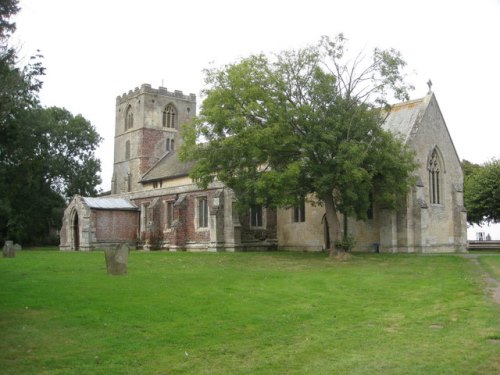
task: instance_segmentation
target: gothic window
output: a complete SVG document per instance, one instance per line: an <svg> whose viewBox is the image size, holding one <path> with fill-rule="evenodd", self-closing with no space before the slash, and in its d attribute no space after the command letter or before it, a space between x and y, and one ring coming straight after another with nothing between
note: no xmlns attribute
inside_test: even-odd
<svg viewBox="0 0 500 375"><path fill-rule="evenodd" d="M208 204L207 197L199 197L197 200L197 227L200 228L207 228L208 226Z"/></svg>
<svg viewBox="0 0 500 375"><path fill-rule="evenodd" d="M166 217L165 224L166 222L166 227L170 229L172 227L174 219L174 202L172 201L168 202L166 202Z"/></svg>
<svg viewBox="0 0 500 375"><path fill-rule="evenodd" d="M125 160L129 160L130 158L130 142L128 139L125 144Z"/></svg>
<svg viewBox="0 0 500 375"><path fill-rule="evenodd" d="M263 227L263 210L262 205L255 205L250 208L250 226L252 227L256 227L258 228Z"/></svg>
<svg viewBox="0 0 500 375"><path fill-rule="evenodd" d="M162 125L163 127L172 128L176 128L176 111L175 107L171 104L170 104L165 107L165 108L162 114Z"/></svg>
<svg viewBox="0 0 500 375"><path fill-rule="evenodd" d="M438 155L436 150L434 150L431 155L429 162L428 168L429 172L429 176L430 202L433 204L440 204L441 202L440 192L441 178L440 174L441 168Z"/></svg>
<svg viewBox="0 0 500 375"><path fill-rule="evenodd" d="M294 223L303 222L305 221L305 200L302 198L299 204L293 208L293 215L292 220Z"/></svg>
<svg viewBox="0 0 500 375"><path fill-rule="evenodd" d="M127 108L125 118L125 130L130 129L133 127L133 116L132 107L130 104Z"/></svg>

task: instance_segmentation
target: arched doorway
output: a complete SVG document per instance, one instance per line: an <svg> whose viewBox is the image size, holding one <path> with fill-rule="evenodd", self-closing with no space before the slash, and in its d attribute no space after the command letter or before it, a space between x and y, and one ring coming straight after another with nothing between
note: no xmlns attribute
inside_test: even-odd
<svg viewBox="0 0 500 375"><path fill-rule="evenodd" d="M73 246L74 250L79 250L80 246L79 224L79 222L78 213L75 211L74 215L73 224Z"/></svg>

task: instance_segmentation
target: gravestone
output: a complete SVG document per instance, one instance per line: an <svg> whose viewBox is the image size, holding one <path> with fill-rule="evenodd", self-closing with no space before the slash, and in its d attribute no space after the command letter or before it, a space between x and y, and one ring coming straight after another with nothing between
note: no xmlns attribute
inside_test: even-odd
<svg viewBox="0 0 500 375"><path fill-rule="evenodd" d="M10 258L12 258L16 256L15 249L13 243L13 241L5 241L5 243L3 249L3 257Z"/></svg>
<svg viewBox="0 0 500 375"><path fill-rule="evenodd" d="M107 273L111 275L121 275L127 273L128 255L130 249L128 243L123 243L113 248L108 248L104 250L107 270Z"/></svg>

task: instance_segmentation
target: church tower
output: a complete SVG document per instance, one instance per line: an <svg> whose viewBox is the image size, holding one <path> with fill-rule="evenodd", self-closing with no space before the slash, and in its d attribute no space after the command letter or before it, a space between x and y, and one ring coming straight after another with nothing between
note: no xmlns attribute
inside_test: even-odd
<svg viewBox="0 0 500 375"><path fill-rule="evenodd" d="M161 87L154 89L148 84L143 84L141 87L117 97L116 102L116 112L114 154L114 168L111 186L112 194L140 191L142 187L139 182L142 176L159 160L167 153L178 148L182 141L180 134L180 125L192 118L196 112L196 94L185 95L180 91L169 92L166 88Z"/></svg>

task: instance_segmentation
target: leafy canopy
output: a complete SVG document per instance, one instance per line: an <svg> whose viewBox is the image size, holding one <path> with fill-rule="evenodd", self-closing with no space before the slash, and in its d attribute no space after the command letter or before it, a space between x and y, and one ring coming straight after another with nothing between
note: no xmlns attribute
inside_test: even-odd
<svg viewBox="0 0 500 375"><path fill-rule="evenodd" d="M319 45L295 51L285 51L272 58L264 55L254 55L232 64L205 71L207 88L200 113L193 123L184 127L184 143L180 156L185 160L197 160L191 175L204 188L216 178L235 190L240 205L263 204L270 206L290 207L296 204L305 196L314 203L325 204L327 214L338 211L364 219L371 203L372 191L376 189L375 203L391 208L397 207L407 190L411 180L410 175L415 166L413 156L402 143L382 128L386 106L385 98L390 89L398 98L406 98L409 87L405 85L399 70L405 63L395 51L374 50L373 61L358 74L357 70L361 65L361 59L356 59L351 67L342 63L345 40L341 34L334 40L324 37ZM204 143L198 144L197 139L204 139Z"/></svg>
<svg viewBox="0 0 500 375"><path fill-rule="evenodd" d="M15 29L15 24L9 19L19 10L17 0L5 0L0 7L0 192L0 243L5 239L34 243L47 235L49 227L59 227L66 198L74 194L96 195L96 187L99 183L100 162L96 159L94 153L101 140L94 127L80 115L74 116L64 108L42 108L39 103L38 93L42 85L41 77L44 73L40 55L33 56L25 66L20 66L17 60L16 51L8 46L8 38Z"/></svg>

